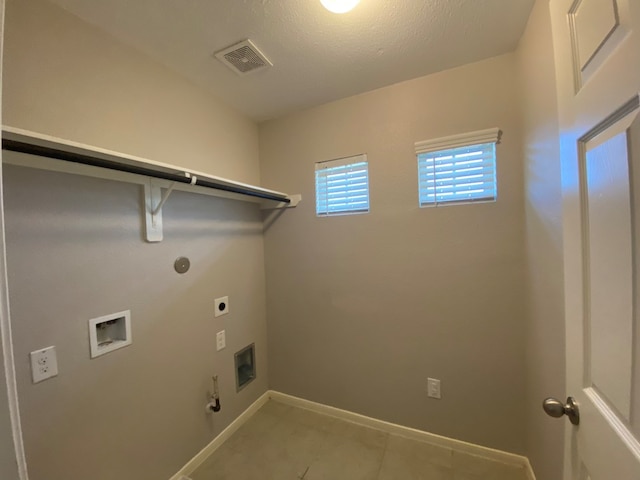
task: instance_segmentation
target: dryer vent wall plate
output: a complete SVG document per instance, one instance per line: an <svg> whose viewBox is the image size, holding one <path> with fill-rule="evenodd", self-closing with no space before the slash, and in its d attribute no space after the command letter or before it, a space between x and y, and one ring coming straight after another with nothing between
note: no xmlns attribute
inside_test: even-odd
<svg viewBox="0 0 640 480"><path fill-rule="evenodd" d="M217 317L228 314L229 312L229 297L225 296L215 299L215 309L214 316Z"/></svg>

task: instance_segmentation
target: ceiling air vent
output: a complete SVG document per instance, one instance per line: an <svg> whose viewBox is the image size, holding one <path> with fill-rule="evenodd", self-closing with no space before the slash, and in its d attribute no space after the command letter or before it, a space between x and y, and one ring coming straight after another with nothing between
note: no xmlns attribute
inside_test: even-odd
<svg viewBox="0 0 640 480"><path fill-rule="evenodd" d="M240 75L245 75L272 66L272 64L249 39L243 41L215 53L214 56L236 73Z"/></svg>

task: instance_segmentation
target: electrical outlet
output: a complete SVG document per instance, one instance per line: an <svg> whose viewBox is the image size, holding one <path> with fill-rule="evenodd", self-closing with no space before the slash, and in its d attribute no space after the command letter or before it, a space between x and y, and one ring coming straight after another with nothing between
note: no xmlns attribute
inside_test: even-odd
<svg viewBox="0 0 640 480"><path fill-rule="evenodd" d="M428 397L437 399L441 399L441 394L440 379L428 378L427 389Z"/></svg>
<svg viewBox="0 0 640 480"><path fill-rule="evenodd" d="M226 337L225 330L222 330L216 334L216 350L219 351L225 348L226 346Z"/></svg>
<svg viewBox="0 0 640 480"><path fill-rule="evenodd" d="M33 383L37 383L47 379L58 375L58 367L55 346L51 346L44 349L34 351L30 353L32 376Z"/></svg>
<svg viewBox="0 0 640 480"><path fill-rule="evenodd" d="M228 296L226 296L215 299L215 309L214 316L217 317L228 314L229 312L229 300Z"/></svg>

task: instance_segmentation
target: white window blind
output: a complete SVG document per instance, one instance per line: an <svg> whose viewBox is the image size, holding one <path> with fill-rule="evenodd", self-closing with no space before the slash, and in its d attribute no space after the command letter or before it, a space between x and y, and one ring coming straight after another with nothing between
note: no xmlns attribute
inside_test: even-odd
<svg viewBox="0 0 640 480"><path fill-rule="evenodd" d="M444 138L416 144L419 180L419 198L421 206L437 206L443 204L494 201L497 197L496 166L495 146L499 136L499 129L484 131ZM479 140L490 140L482 143L466 144Z"/></svg>
<svg viewBox="0 0 640 480"><path fill-rule="evenodd" d="M356 156L316 163L315 172L316 194L316 212L318 216L322 216L352 213L365 213L369 210L368 160L365 154Z"/></svg>

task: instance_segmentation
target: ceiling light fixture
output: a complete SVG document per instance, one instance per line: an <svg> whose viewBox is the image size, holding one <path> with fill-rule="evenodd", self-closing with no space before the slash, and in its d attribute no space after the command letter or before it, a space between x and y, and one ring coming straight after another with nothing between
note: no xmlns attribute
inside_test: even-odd
<svg viewBox="0 0 640 480"><path fill-rule="evenodd" d="M331 12L340 14L349 12L356 7L360 0L319 0L325 8Z"/></svg>

